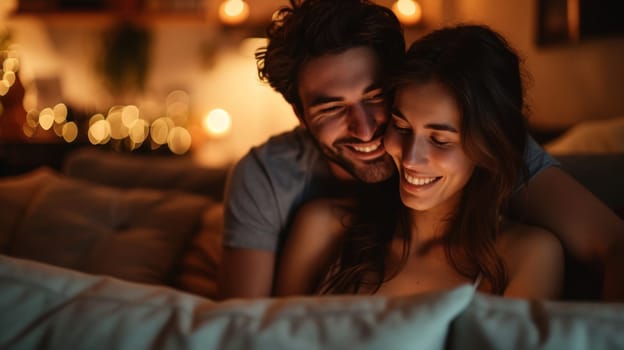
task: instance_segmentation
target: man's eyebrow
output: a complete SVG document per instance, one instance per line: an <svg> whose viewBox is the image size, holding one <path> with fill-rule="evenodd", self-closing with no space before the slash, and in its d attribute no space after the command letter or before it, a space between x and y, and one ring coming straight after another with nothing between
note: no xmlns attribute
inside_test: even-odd
<svg viewBox="0 0 624 350"><path fill-rule="evenodd" d="M313 107L328 103L338 102L342 101L342 98L338 97L333 97L320 94L317 94L312 100L309 107ZM380 85L381 84L375 83L368 86L364 89L364 93L369 93L369 92L382 89Z"/></svg>
<svg viewBox="0 0 624 350"><path fill-rule="evenodd" d="M316 95L312 100L309 107L313 107L325 104L327 103L340 102L342 99L338 97L333 97L322 95Z"/></svg>

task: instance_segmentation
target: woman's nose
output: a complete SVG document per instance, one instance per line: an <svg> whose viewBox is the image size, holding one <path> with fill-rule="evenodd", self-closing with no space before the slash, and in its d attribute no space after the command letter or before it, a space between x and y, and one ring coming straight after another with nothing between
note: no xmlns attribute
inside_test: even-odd
<svg viewBox="0 0 624 350"><path fill-rule="evenodd" d="M408 138L404 141L403 150L403 158L402 162L406 165L410 165L423 164L429 162L430 145L424 136L415 135L410 138Z"/></svg>

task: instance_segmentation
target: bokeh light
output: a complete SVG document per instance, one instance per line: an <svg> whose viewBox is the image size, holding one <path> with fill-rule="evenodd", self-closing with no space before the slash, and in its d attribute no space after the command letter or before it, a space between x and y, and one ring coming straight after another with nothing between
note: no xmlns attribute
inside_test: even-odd
<svg viewBox="0 0 624 350"><path fill-rule="evenodd" d="M75 122L68 122L63 125L62 131L62 135L64 140L69 143L73 142L77 138L78 134L78 128Z"/></svg>
<svg viewBox="0 0 624 350"><path fill-rule="evenodd" d="M49 108L45 108L40 112L38 120L40 126L45 130L49 130L52 126L54 123L54 112L51 108L47 107Z"/></svg>
<svg viewBox="0 0 624 350"><path fill-rule="evenodd" d="M170 131L167 142L169 149L175 154L180 155L186 153L190 149L191 143L191 135L187 129L177 126Z"/></svg>
<svg viewBox="0 0 624 350"><path fill-rule="evenodd" d="M420 5L416 1L412 0L397 0L392 6L393 11L400 21L402 23L405 25L412 25L416 24L421 21L422 14L422 10Z"/></svg>
<svg viewBox="0 0 624 350"><path fill-rule="evenodd" d="M233 25L239 24L243 22L248 18L249 14L249 6L245 1L241 0L224 0L221 4L219 8L219 17L222 22L226 24Z"/></svg>
<svg viewBox="0 0 624 350"><path fill-rule="evenodd" d="M228 112L223 109L213 109L203 118L202 125L204 129L208 134L215 135L223 135L227 133L231 128L231 118Z"/></svg>

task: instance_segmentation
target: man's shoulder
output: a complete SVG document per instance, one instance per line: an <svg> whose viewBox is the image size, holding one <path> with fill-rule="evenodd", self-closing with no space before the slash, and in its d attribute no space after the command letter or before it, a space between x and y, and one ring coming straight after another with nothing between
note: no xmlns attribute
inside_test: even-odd
<svg viewBox="0 0 624 350"><path fill-rule="evenodd" d="M320 156L320 153L311 138L304 129L298 127L294 129L271 137L265 142L257 146L252 147L246 155L240 159L238 166L241 167L259 166L263 168L286 170L304 169L308 170L317 163Z"/></svg>
<svg viewBox="0 0 624 350"><path fill-rule="evenodd" d="M299 126L291 130L283 132L279 134L271 136L267 141L260 145L252 148L252 150L262 151L271 153L286 154L296 154L300 152L306 152L317 151L310 135L305 129Z"/></svg>

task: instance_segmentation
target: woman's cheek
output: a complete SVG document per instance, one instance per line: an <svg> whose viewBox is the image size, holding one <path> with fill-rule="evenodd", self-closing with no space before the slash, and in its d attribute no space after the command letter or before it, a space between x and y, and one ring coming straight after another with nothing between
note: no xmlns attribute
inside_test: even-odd
<svg viewBox="0 0 624 350"><path fill-rule="evenodd" d="M394 159L400 157L401 149L401 136L393 130L392 126L389 126L386 131L384 138L384 145L386 152L390 154Z"/></svg>

